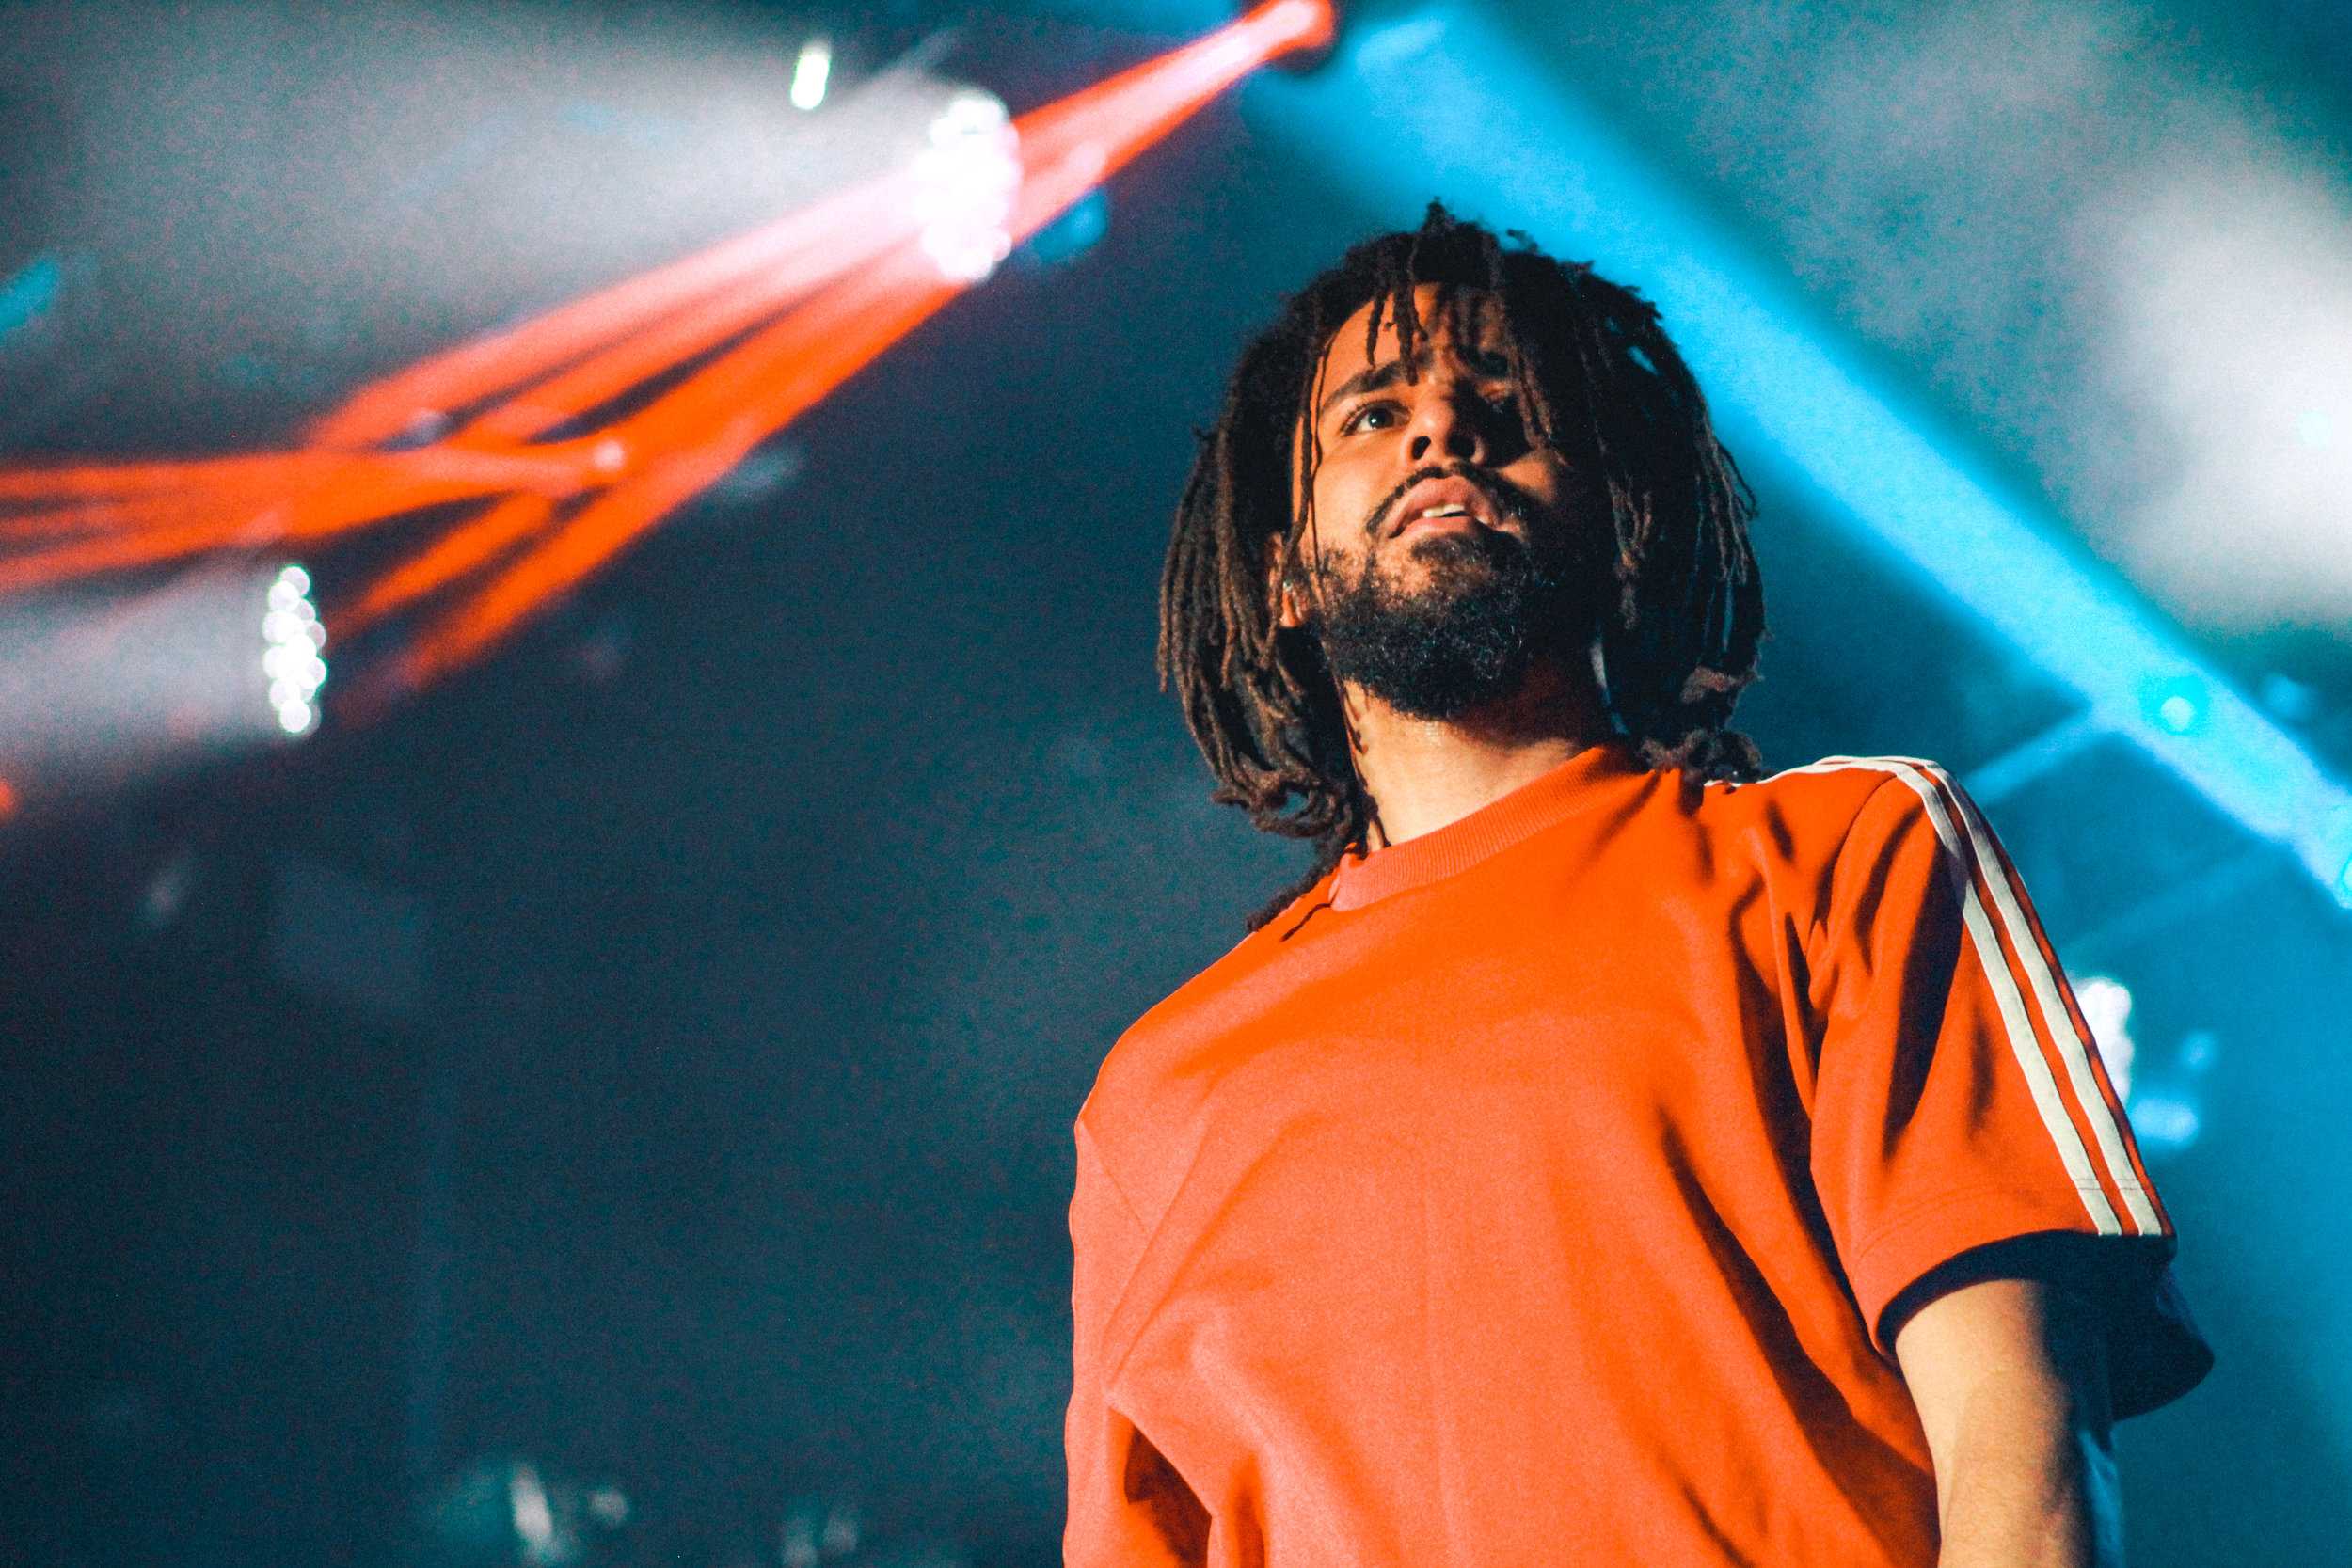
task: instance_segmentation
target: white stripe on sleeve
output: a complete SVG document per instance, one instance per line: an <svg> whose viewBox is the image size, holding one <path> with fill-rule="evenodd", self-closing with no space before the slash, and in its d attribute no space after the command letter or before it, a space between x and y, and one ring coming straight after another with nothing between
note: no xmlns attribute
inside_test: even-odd
<svg viewBox="0 0 2352 1568"><path fill-rule="evenodd" d="M2139 1235L2160 1235L2163 1224L2134 1170L2124 1135L2099 1087L2085 1041L2075 1028L2060 990L2060 983L2043 955L2017 889L1992 843L1990 830L1974 804L1940 767L1924 761L1915 765L1943 787L1970 840L1975 856L2028 983L2046 1032L2058 1052L2107 1171Z"/></svg>
<svg viewBox="0 0 2352 1568"><path fill-rule="evenodd" d="M2099 1180L2090 1154L2066 1108L2051 1068L2032 1029L2017 979L2004 958L1973 877L1975 835L1956 823L1936 783L1912 759L1889 757L1832 757L1789 772L1831 771L1852 766L1884 771L1901 780L1920 800L1942 846L1947 879L1960 904L1963 926L1991 988L2008 1042L2043 1126L2098 1234L2122 1235L2123 1227ZM2038 953L2028 935L2019 951ZM1987 876L1988 886L1999 886L1997 878Z"/></svg>

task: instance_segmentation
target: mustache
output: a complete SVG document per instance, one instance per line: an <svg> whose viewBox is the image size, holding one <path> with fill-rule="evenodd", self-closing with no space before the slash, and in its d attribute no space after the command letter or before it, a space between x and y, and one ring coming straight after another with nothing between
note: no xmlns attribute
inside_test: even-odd
<svg viewBox="0 0 2352 1568"><path fill-rule="evenodd" d="M1513 521L1523 531L1528 528L1534 509L1533 500L1518 486L1496 474L1477 468L1431 467L1413 471L1374 508L1364 523L1367 536L1377 538L1383 534L1396 507L1412 488L1427 480L1458 479L1480 492L1494 509L1498 521Z"/></svg>

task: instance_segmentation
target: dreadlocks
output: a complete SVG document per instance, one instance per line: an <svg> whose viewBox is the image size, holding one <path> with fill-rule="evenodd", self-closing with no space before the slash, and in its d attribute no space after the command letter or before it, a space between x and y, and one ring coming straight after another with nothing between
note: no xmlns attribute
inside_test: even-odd
<svg viewBox="0 0 2352 1568"><path fill-rule="evenodd" d="M1372 357L1386 312L1407 361L1429 330L1415 307L1415 284L1439 284L1440 309L1457 315L1471 290L1494 298L1530 436L1599 480L1613 521L1615 594L1598 626L1610 716L1654 768L1678 768L1691 779L1753 779L1761 767L1755 744L1727 726L1740 689L1753 680L1763 619L1761 582L1747 535L1754 497L1714 432L1698 388L1645 300L1581 265L1549 259L1514 230L1509 248L1483 225L1457 220L1433 200L1420 229L1372 237L1286 300L1278 320L1246 346L1214 429L1203 434L1177 511L1161 585L1157 664L1216 781L1215 800L1242 807L1258 829L1313 841L1313 867L1250 921L1261 927L1366 838L1373 806L1355 770L1338 691L1311 632L1279 627L1268 591L1269 569L1297 570L1302 519L1293 517L1293 488L1311 502L1320 451L1306 409L1315 371L1337 326L1369 303L1365 356Z"/></svg>

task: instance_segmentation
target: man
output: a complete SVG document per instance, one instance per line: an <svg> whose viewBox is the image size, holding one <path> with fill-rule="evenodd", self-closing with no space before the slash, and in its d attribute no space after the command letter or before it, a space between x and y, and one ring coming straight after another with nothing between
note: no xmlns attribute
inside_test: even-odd
<svg viewBox="0 0 2352 1568"><path fill-rule="evenodd" d="M1431 207L1422 230L1372 239L1302 291L1245 354L1181 504L1162 592L1161 661L1227 801L1316 846L1314 867L1228 955L1134 1025L1112 1051L1077 1121L1069 1563L1517 1568L2113 1564L2121 1552L2109 1424L2193 1386L2211 1361L2169 1284L2172 1230L2016 875L1963 793L1929 763L1839 759L1761 779L1756 749L1727 726L1763 629L1746 492L1656 313L1629 292Z"/></svg>

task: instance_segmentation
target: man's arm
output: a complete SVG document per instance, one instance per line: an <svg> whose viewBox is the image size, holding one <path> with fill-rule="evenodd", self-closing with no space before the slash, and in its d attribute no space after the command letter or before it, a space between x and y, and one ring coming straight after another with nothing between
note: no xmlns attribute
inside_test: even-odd
<svg viewBox="0 0 2352 1568"><path fill-rule="evenodd" d="M1934 1467L1942 1544L1938 1568L2121 1568L2122 1536L2105 1348L2092 1304L2073 1291L2029 1279L1990 1278L1966 1283L1926 1301L1897 1328L1892 1346L1921 1418Z"/></svg>

